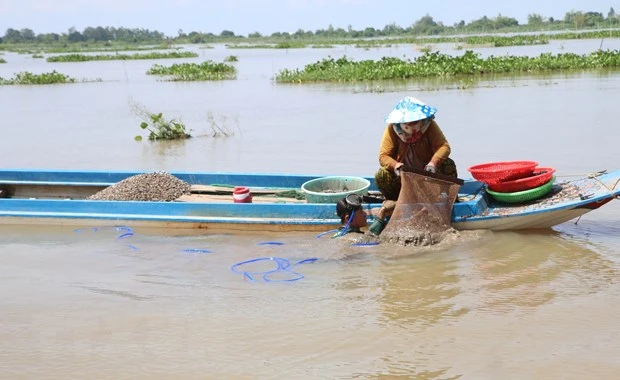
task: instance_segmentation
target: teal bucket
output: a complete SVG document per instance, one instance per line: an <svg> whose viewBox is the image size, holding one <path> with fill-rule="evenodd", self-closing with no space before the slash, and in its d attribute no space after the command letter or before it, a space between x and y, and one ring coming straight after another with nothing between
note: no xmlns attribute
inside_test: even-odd
<svg viewBox="0 0 620 380"><path fill-rule="evenodd" d="M370 181L361 177L332 176L314 179L303 183L301 187L302 192L305 194L307 203L335 203L340 199L350 194L367 195L370 185Z"/></svg>

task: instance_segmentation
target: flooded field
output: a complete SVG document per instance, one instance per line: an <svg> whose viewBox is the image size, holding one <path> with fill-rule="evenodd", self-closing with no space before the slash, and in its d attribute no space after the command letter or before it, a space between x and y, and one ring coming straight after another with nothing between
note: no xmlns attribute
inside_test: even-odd
<svg viewBox="0 0 620 380"><path fill-rule="evenodd" d="M0 316L0 378L183 378L419 378L423 379L482 378L614 378L619 370L620 341L620 202L615 201L579 219L542 232L471 232L441 247L417 248L380 246L354 247L346 242L308 234L205 234L197 231L135 230L134 236L119 238L123 232L113 228L50 227L1 227L0 232L0 295L4 302ZM415 96L438 108L437 121L451 143L460 178L470 178L467 167L494 160L537 160L542 166L555 168L558 179L619 168L618 99L620 95L620 72L583 71L463 80L418 80L397 82L278 85L272 79L279 70L299 68L329 56L375 59L385 56L414 57L420 54L414 46L402 45L368 50L345 47L326 49L195 49L201 57L173 62L221 61L225 56L237 55L238 78L220 82L161 82L145 73L156 61L119 61L51 64L25 55L3 53L0 77L9 77L20 71L39 73L55 70L74 77L103 81L49 86L0 86L2 166L7 168L246 172L333 175L372 175L378 166L378 149L386 115L403 96ZM134 141L141 120L132 112L132 101L186 123L195 137L185 141L162 142ZM484 55L527 55L564 52L589 53L599 48L620 50L620 40L555 41L541 46L474 49ZM241 263L257 273L271 270L277 261L256 258L275 257L298 264L294 274L287 272L247 277L234 270ZM209 114L234 133L230 137L208 138ZM460 54L453 46L437 46L443 53Z"/></svg>

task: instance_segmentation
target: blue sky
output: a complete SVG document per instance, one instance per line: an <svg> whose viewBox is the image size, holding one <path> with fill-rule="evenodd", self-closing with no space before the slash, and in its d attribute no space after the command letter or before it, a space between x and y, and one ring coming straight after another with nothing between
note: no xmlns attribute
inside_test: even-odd
<svg viewBox="0 0 620 380"><path fill-rule="evenodd" d="M256 32L266 35L276 32L294 32L299 29L308 30L326 29L330 25L346 29L350 25L358 31L367 27L381 28L392 23L406 28L426 14L447 25L451 25L462 20L469 22L482 16L495 17L499 15L516 18L522 24L526 23L528 14L536 13L546 17L563 18L567 11L600 11L606 18L611 6L620 15L620 0L523 0L519 1L497 0L429 0L425 1L407 0L221 0L217 1L205 0L0 0L0 35L4 35L7 28L21 29L30 28L36 33L62 33L73 27L80 31L89 26L108 26L157 30L168 36L176 36L180 28L186 33L193 31L218 34L223 30L230 30L241 36Z"/></svg>

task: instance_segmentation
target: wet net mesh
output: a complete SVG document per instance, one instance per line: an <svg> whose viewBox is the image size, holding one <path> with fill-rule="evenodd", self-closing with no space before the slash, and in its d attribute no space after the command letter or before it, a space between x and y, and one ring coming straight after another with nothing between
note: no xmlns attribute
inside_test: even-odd
<svg viewBox="0 0 620 380"><path fill-rule="evenodd" d="M396 206L388 224L380 235L382 241L404 245L424 246L437 244L442 241L451 229L451 219L452 209L458 195L459 185L452 182L404 171L401 175L401 188Z"/></svg>

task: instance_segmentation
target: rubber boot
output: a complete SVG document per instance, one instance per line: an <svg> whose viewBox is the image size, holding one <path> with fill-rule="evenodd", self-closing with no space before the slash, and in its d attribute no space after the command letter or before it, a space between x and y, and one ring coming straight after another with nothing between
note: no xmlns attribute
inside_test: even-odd
<svg viewBox="0 0 620 380"><path fill-rule="evenodd" d="M384 219L376 218L369 227L368 230L370 232L377 236L379 236L385 227L386 223Z"/></svg>

